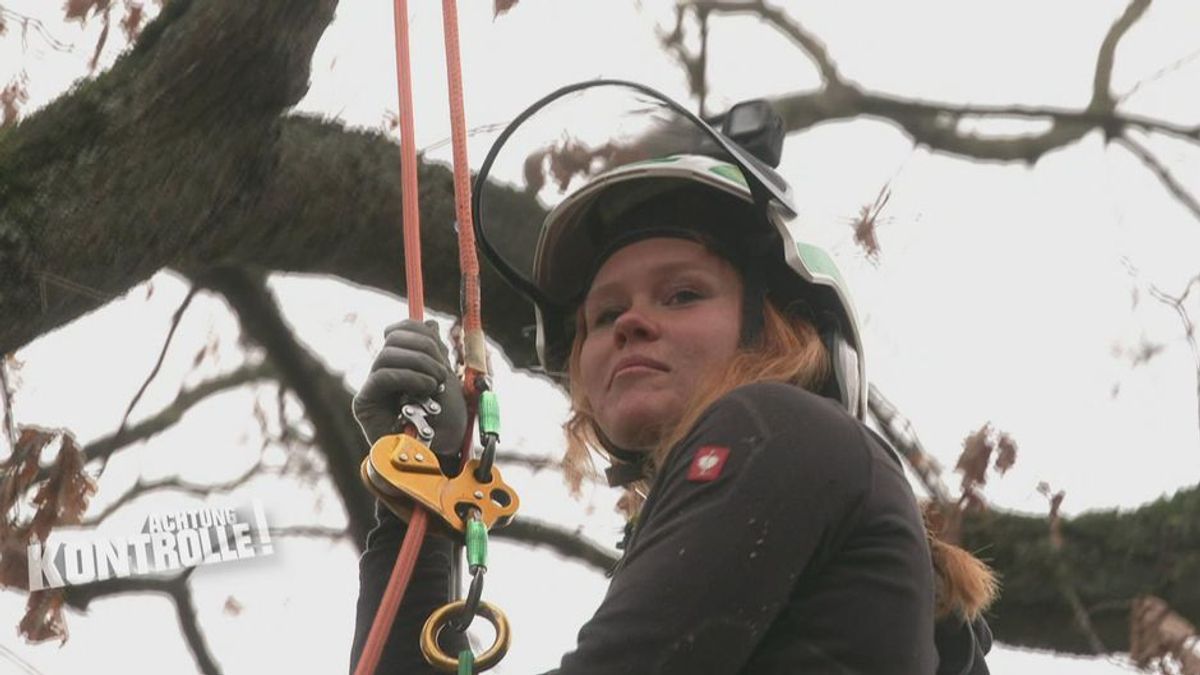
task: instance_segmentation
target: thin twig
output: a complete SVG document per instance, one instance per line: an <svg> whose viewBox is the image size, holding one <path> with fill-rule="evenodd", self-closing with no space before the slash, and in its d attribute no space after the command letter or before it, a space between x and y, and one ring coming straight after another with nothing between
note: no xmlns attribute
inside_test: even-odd
<svg viewBox="0 0 1200 675"><path fill-rule="evenodd" d="M1170 73L1176 71L1181 68L1189 62L1200 56L1200 48L1163 67L1133 85L1127 92L1116 99L1117 104L1123 103L1142 87L1158 80Z"/></svg>
<svg viewBox="0 0 1200 675"><path fill-rule="evenodd" d="M119 577L77 586L67 586L66 591L66 604L81 611L86 611L92 600L130 593L152 592L164 594L170 597L174 603L182 632L201 672L207 675L218 675L221 671L207 645L199 626L188 581L197 567L190 567L174 577L164 578L151 576Z"/></svg>
<svg viewBox="0 0 1200 675"><path fill-rule="evenodd" d="M586 564L603 572L608 572L619 559L611 550L584 537L577 531L570 531L555 525L531 518L519 517L505 527L495 529L491 533L494 537L514 540L526 544L548 547L559 554Z"/></svg>
<svg viewBox="0 0 1200 675"><path fill-rule="evenodd" d="M283 537L325 538L337 541L351 539L351 533L348 528L332 528L316 526L286 526L268 529L272 538Z"/></svg>
<svg viewBox="0 0 1200 675"><path fill-rule="evenodd" d="M270 470L260 461L237 477L223 483L209 484L200 484L181 480L176 477L154 481L144 482L139 478L135 485L95 516L81 522L82 527L95 527L121 508L141 496L155 491L174 490L204 497L212 494L229 492L244 485L257 476L271 474L284 475L284 471Z"/></svg>
<svg viewBox="0 0 1200 675"><path fill-rule="evenodd" d="M1183 294L1179 297L1173 297L1152 284L1148 287L1151 295L1161 302L1173 308L1179 316L1184 328L1184 334L1192 354L1196 375L1197 422L1200 427L1200 345L1197 344L1195 326L1190 318L1184 303L1193 285L1200 283L1200 276L1193 278L1187 285Z"/></svg>
<svg viewBox="0 0 1200 675"><path fill-rule="evenodd" d="M62 52L71 52L74 46L60 41L52 36L42 21L34 18L8 9L0 6L0 15L22 25L22 44L27 47L25 36L30 27L43 38L52 49Z"/></svg>
<svg viewBox="0 0 1200 675"><path fill-rule="evenodd" d="M26 673L33 675L43 675L40 671L26 661L22 659L15 653L7 647L0 643L0 656L2 656L22 669Z"/></svg>
<svg viewBox="0 0 1200 675"><path fill-rule="evenodd" d="M184 313L198 292L200 287L193 285L173 316L170 327L156 363L128 406L115 434L119 437L125 429L130 415L138 402L159 371L177 328Z"/></svg>
<svg viewBox="0 0 1200 675"><path fill-rule="evenodd" d="M3 426L4 434L10 450L15 450L17 439L12 411L12 394L7 373L9 356L0 356L0 397L4 407Z"/></svg>
<svg viewBox="0 0 1200 675"><path fill-rule="evenodd" d="M522 466L533 471L534 473L547 469L562 470L562 465L561 461L544 457L531 455L521 453L503 452L497 452L496 461L501 467L508 466Z"/></svg>
<svg viewBox="0 0 1200 675"><path fill-rule="evenodd" d="M1117 143L1127 148L1147 166L1174 197L1190 211L1196 218L1200 220L1200 201L1186 190L1161 162L1146 148L1127 135L1123 134L1114 139Z"/></svg>
<svg viewBox="0 0 1200 675"><path fill-rule="evenodd" d="M824 44L816 36L804 29L802 25L780 8L768 5L764 0L739 1L735 0L691 0L687 5L703 11L724 14L755 14L785 35L801 48L816 65L826 88L843 86L841 77L833 60L829 55Z"/></svg>
<svg viewBox="0 0 1200 675"><path fill-rule="evenodd" d="M92 299L106 303L116 300L119 296L96 289L51 272L45 270L38 272L42 282L43 308L45 310L45 283L48 282L59 287L79 294Z"/></svg>
<svg viewBox="0 0 1200 675"><path fill-rule="evenodd" d="M104 463L116 450L159 433L179 421L190 408L213 394L263 378L275 376L275 371L271 363L261 362L242 366L237 370L215 377L191 388L180 392L172 403L157 413L140 421L134 425L89 443L84 449L85 461L90 462L100 459Z"/></svg>

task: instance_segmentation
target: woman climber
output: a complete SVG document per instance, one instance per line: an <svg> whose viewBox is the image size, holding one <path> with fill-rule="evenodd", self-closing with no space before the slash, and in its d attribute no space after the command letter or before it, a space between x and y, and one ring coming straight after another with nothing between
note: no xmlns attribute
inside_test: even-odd
<svg viewBox="0 0 1200 675"><path fill-rule="evenodd" d="M564 675L636 673L727 673L984 674L991 635L979 614L994 594L991 573L968 553L929 536L899 459L889 445L865 425L867 388L861 334L847 289L831 260L820 248L794 239L786 223L794 214L789 186L764 163L724 135L664 97L640 86L610 84L562 90L525 111L496 142L477 183L476 228L488 261L536 307L540 367L566 385L571 403L565 466L577 478L593 454L607 460L609 483L626 488L630 525L608 593L554 673ZM432 419L435 454L453 456L466 431L466 408L444 346L431 326L407 320L393 326L353 406L369 442L395 432L399 399L433 397L442 411ZM451 541L434 534L425 543L377 673L427 672L416 637L429 612L445 601L450 575ZM361 583L352 664L358 660L406 525L387 508L377 508L378 522L360 562ZM491 216L487 205L522 188L549 212L537 220ZM580 119L596 119L599 131L580 129Z"/></svg>

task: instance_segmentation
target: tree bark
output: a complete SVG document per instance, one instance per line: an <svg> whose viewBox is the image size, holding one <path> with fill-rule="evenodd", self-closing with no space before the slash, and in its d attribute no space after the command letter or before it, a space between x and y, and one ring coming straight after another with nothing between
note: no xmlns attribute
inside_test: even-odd
<svg viewBox="0 0 1200 675"><path fill-rule="evenodd" d="M1057 551L1050 539L1048 517L996 511L966 518L963 529L963 546L991 564L1000 574L1001 592L988 617L998 639L1009 644L1080 654L1093 654L1088 638L1077 626L1067 594L1076 593L1087 612L1090 622L1106 651L1129 651L1131 602L1144 593L1165 599L1174 611L1195 623L1200 611L1200 504L1200 488L1193 487L1130 511L1113 510L1090 512L1060 522L1063 546Z"/></svg>

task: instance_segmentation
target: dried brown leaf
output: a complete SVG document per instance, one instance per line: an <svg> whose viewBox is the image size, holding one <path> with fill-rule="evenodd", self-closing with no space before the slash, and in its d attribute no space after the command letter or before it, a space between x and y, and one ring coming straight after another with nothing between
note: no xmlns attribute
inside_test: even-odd
<svg viewBox="0 0 1200 675"><path fill-rule="evenodd" d="M61 644L66 642L68 634L62 610L65 596L63 588L38 590L30 593L27 603L26 612L19 625L19 632L28 641L34 643L60 638Z"/></svg>
<svg viewBox="0 0 1200 675"><path fill-rule="evenodd" d="M987 504L975 489L967 489L960 499L960 504L962 512L969 512L974 511L978 512L987 511Z"/></svg>
<svg viewBox="0 0 1200 675"><path fill-rule="evenodd" d="M1049 519L1051 544L1057 550L1061 550L1064 542L1061 529L1060 507L1065 496L1065 492L1060 490L1054 496L1050 498L1050 510Z"/></svg>
<svg viewBox="0 0 1200 675"><path fill-rule="evenodd" d="M962 488L966 494L974 485L983 486L986 482L986 474L995 445L991 439L992 431L990 422L984 424L979 430L967 436L963 442L963 449L957 461L955 469L963 472Z"/></svg>
<svg viewBox="0 0 1200 675"><path fill-rule="evenodd" d="M103 27L94 50L93 55L89 63L89 70L94 72L98 66L98 62L104 47L107 41L111 23L109 11L105 10L104 15Z"/></svg>
<svg viewBox="0 0 1200 675"><path fill-rule="evenodd" d="M120 24L120 26L128 42L133 42L139 35L145 19L145 13L142 5L135 2L126 1L126 12Z"/></svg>
<svg viewBox="0 0 1200 675"><path fill-rule="evenodd" d="M1007 433L1001 433L997 442L997 456L994 465L994 469L1001 474L1006 473L1015 463L1018 449L1015 440Z"/></svg>
<svg viewBox="0 0 1200 675"><path fill-rule="evenodd" d="M494 0L494 18L498 17L512 9L517 4L519 0Z"/></svg>
<svg viewBox="0 0 1200 675"><path fill-rule="evenodd" d="M28 557L27 553L29 542L30 527L21 527L6 532L0 536L0 588L7 588L28 589Z"/></svg>
<svg viewBox="0 0 1200 675"><path fill-rule="evenodd" d="M42 450L56 437L56 433L36 427L25 426L21 428L11 459L7 464L4 477L0 484L0 517L0 523L6 524L10 522L7 515L25 490L32 484L37 474Z"/></svg>
<svg viewBox="0 0 1200 675"><path fill-rule="evenodd" d="M21 108L28 100L27 77L21 76L10 82L0 93L0 112L2 116L0 120L0 127L5 127L15 124L20 114Z"/></svg>
<svg viewBox="0 0 1200 675"><path fill-rule="evenodd" d="M1148 668L1157 662L1163 666L1162 660L1173 660L1177 662L1176 672L1192 675L1200 671L1200 658L1190 646L1198 633L1196 627L1169 607L1162 599L1152 596L1141 596L1134 599L1131 606L1130 621L1130 657L1140 668Z"/></svg>
<svg viewBox="0 0 1200 675"><path fill-rule="evenodd" d="M52 467L48 478L37 491L32 500L37 509L31 524L34 535L44 542L52 529L57 525L78 523L86 510L89 499L96 490L95 482L84 471L84 455L70 432L62 432L62 442L57 459Z"/></svg>
<svg viewBox="0 0 1200 675"><path fill-rule="evenodd" d="M64 4L65 20L74 20L85 24L89 14L94 16L103 12L107 12L111 4L111 0L67 0Z"/></svg>
<svg viewBox="0 0 1200 675"><path fill-rule="evenodd" d="M1138 347L1130 352L1130 358L1132 366L1137 367L1146 364L1165 349L1164 344L1155 343L1151 342L1143 337Z"/></svg>
<svg viewBox="0 0 1200 675"><path fill-rule="evenodd" d="M852 223L854 231L854 240L863 250L871 261L877 261L881 250L877 235L880 214L890 198L890 184L885 184L872 204L861 207L858 216Z"/></svg>

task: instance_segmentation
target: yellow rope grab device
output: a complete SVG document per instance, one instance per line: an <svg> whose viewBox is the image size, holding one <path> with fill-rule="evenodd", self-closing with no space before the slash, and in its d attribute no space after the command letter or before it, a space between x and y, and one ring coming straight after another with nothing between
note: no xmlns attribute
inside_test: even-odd
<svg viewBox="0 0 1200 675"><path fill-rule="evenodd" d="M463 387L471 417L478 417L482 452L478 459L472 458L470 432L463 441L461 471L453 478L445 476L428 444L434 436L424 417L441 412L433 399L408 403L401 410L406 433L380 438L360 465L363 483L385 505L408 523L409 527L354 674L370 675L374 672L412 572L431 515L439 519L442 528L464 540L472 579L467 599L452 602L433 612L423 627L420 645L427 661L440 671L468 674L493 668L507 651L511 637L506 617L497 607L481 600L486 561L487 530L508 523L519 507L519 499L494 466L499 420L495 396L490 390L486 350L480 312L479 268L475 250L460 61L456 0L443 0L443 21L452 130L454 182L463 304ZM423 320L423 288L421 275L416 147L414 138L407 0L394 0L396 63L400 109L402 196L406 280L410 319ZM468 648L455 656L445 654L437 639L446 627L463 632L477 614L491 623L496 633L493 645L476 657Z"/></svg>

